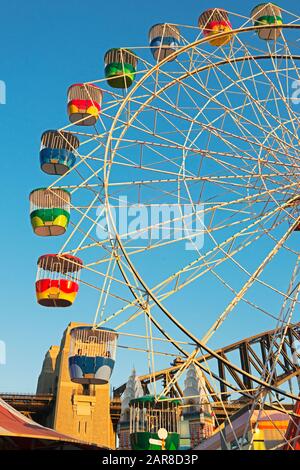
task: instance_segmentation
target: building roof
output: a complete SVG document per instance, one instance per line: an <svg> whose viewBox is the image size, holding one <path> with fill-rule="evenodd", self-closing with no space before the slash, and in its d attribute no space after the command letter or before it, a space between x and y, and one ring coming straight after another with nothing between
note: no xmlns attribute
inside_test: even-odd
<svg viewBox="0 0 300 470"><path fill-rule="evenodd" d="M167 397L163 396L162 396L159 398L153 395L146 395L131 400L130 403L130 405L142 403L150 403L154 404L158 402L161 403L162 403L165 401L167 401L175 404L178 405L182 402L181 401L177 399L171 399Z"/></svg>

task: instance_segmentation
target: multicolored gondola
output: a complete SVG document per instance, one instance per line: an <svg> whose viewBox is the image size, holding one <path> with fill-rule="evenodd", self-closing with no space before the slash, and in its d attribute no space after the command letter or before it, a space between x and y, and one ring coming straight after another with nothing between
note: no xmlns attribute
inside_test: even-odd
<svg viewBox="0 0 300 470"><path fill-rule="evenodd" d="M75 153L80 144L79 139L71 133L64 131L48 130L43 133L41 138L40 161L42 171L48 174L55 175L63 175L75 165L76 159Z"/></svg>
<svg viewBox="0 0 300 470"><path fill-rule="evenodd" d="M121 89L125 89L129 88L132 84L135 78L138 61L137 57L134 52L128 49L114 48L107 51L104 57L105 67L105 75L107 82L111 87Z"/></svg>
<svg viewBox="0 0 300 470"><path fill-rule="evenodd" d="M69 367L70 377L73 382L83 384L91 384L98 385L108 383L114 367L116 354L116 349L118 334L114 330L103 328L94 328L83 326L72 329L71 334L71 340L69 360Z"/></svg>
<svg viewBox="0 0 300 470"><path fill-rule="evenodd" d="M80 259L71 255L67 254L60 255L56 254L47 254L41 256L38 260L38 269L36 283L36 294L38 303L43 306L48 307L67 307L72 305L76 298L79 288L79 274L83 264Z"/></svg>
<svg viewBox="0 0 300 470"><path fill-rule="evenodd" d="M159 441L158 431L162 428L166 430L168 434L163 446L165 450L177 450L179 446L178 418L179 419L178 407L181 401L177 400L170 400L165 397L156 397L152 395L147 395L130 401L130 412L131 432L130 436L131 446L133 450L162 450L162 446L152 442Z"/></svg>
<svg viewBox="0 0 300 470"><path fill-rule="evenodd" d="M166 24L156 24L151 27L149 31L149 45L153 56L156 61L160 61L172 55L178 48L180 44L180 32L178 28L174 25Z"/></svg>
<svg viewBox="0 0 300 470"><path fill-rule="evenodd" d="M216 37L218 34L232 31L232 26L230 22L228 12L225 10L216 8L207 10L200 15L198 22L199 28L203 30L203 35L209 39L209 44L218 47L223 46L230 42L232 36L231 34L223 35L219 37Z"/></svg>
<svg viewBox="0 0 300 470"><path fill-rule="evenodd" d="M252 10L251 15L254 25L261 27L257 31L259 38L265 40L275 40L279 38L281 34L282 28L271 28L265 26L276 25L282 25L283 23L282 15L280 7L272 3L263 3L258 5Z"/></svg>
<svg viewBox="0 0 300 470"><path fill-rule="evenodd" d="M35 234L41 236L56 236L64 234L68 226L70 215L70 205L71 197L69 192L63 189L55 189L39 188L34 190L30 194L30 214L31 224Z"/></svg>
<svg viewBox="0 0 300 470"><path fill-rule="evenodd" d="M102 92L100 88L93 84L86 84L80 83L71 85L68 90L68 114L70 122L80 126L92 126L96 124L101 110L102 98Z"/></svg>

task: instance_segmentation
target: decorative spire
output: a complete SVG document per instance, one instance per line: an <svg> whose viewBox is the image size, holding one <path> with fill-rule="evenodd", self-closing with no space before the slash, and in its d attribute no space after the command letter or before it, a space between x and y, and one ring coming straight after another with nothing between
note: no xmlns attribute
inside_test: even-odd
<svg viewBox="0 0 300 470"><path fill-rule="evenodd" d="M204 378L201 371L199 367L195 367L193 362L188 369L184 383L184 388L183 393L184 397L186 397L184 401L185 405L191 405L190 407L186 407L184 414L188 413L203 412L205 407L205 412L211 412L208 398L208 393L206 387Z"/></svg>
<svg viewBox="0 0 300 470"><path fill-rule="evenodd" d="M185 388L183 392L185 405L183 414L189 422L190 436L191 448L195 448L202 440L207 438L212 435L214 428L214 419L210 403L208 397L208 393L203 375L201 369L192 363L188 369L184 383Z"/></svg>
<svg viewBox="0 0 300 470"><path fill-rule="evenodd" d="M129 418L129 404L132 399L138 398L144 395L143 389L141 383L139 379L136 375L136 371L134 367L131 374L128 379L124 393L122 399L121 410L121 414L120 421L127 421Z"/></svg>

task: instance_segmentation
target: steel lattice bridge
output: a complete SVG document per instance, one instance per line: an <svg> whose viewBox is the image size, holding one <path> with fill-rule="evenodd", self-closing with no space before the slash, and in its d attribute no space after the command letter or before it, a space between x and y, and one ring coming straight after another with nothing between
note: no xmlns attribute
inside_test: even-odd
<svg viewBox="0 0 300 470"><path fill-rule="evenodd" d="M283 339L281 330L270 330L229 345L214 351L219 355L217 359L208 353L197 358L198 364L210 364L215 361L214 368L210 366L210 370L218 370L217 374L213 374L218 384L218 391L205 381L216 407L219 400L218 396L222 396L223 403L233 411L241 406L241 402L248 402L247 398L243 397L235 404L229 401L229 389L236 389L243 393L254 396L261 385L255 379L263 377L268 380L268 374L270 387L274 389L300 375L299 359L300 355L300 347L296 349L295 345L300 345L300 323L285 326L285 334ZM175 360L171 367L139 377L146 392L149 383L154 380L163 382L164 387L170 382L182 364L182 360ZM175 397L182 397L183 393L178 383L176 382L172 385L171 394ZM114 390L114 396L120 396L124 392L126 384L124 384ZM228 364L234 355L234 363L237 367L233 368Z"/></svg>
<svg viewBox="0 0 300 470"><path fill-rule="evenodd" d="M242 397L238 400L229 401L229 385L253 395L257 392L260 384L255 384L255 380L250 379L249 375L255 379L254 375L261 377L266 369L271 371L276 357L277 365L276 370L270 381L270 386L277 387L300 375L300 368L295 359L295 354L300 356L299 351L295 353L295 344L300 344L300 323L286 327L284 340L282 343L282 334L275 330L267 331L255 336L250 337L217 350L218 355L225 360L217 359L218 380L219 390L210 390L213 401L212 408L220 423L227 415L231 416L250 401L246 397ZM1 397L14 408L31 417L37 421L43 423L55 405L56 394L48 394L38 395L32 394L2 393ZM154 380L163 382L164 387L170 382L181 365L181 361L175 360L171 367L139 377L146 393L150 382ZM121 410L121 396L125 389L126 383L114 389L113 399L110 404L110 410L113 423L117 424ZM245 372L238 373L225 363L233 353L239 360L239 368ZM170 395L176 397L182 397L183 393L179 384L175 381L170 391ZM205 363L215 360L211 355L207 354L196 358L199 364ZM291 411L293 407L292 402L281 404L285 409ZM222 404L217 400L221 393L223 399ZM281 348L279 343L281 337Z"/></svg>

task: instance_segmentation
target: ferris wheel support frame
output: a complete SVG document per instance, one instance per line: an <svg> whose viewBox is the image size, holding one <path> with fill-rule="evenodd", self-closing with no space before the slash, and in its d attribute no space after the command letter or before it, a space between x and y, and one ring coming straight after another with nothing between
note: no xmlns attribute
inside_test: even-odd
<svg viewBox="0 0 300 470"><path fill-rule="evenodd" d="M112 152L113 133L120 116L136 90L152 75L156 72L166 63L176 58L183 53L200 45L208 41L208 38L204 38L187 45L176 51L170 56L155 65L147 72L144 75L129 92L120 106L115 116L107 138L104 160L103 174L104 176L104 189L109 227L114 230L115 241L123 256L131 272L135 278L142 287L145 293L158 307L177 328L194 342L197 346L228 367L258 384L266 388L293 400L297 399L297 396L279 389L252 375L233 364L215 352L191 333L166 309L141 277L130 259L126 250L117 232L111 212L108 189L109 187L109 176L114 157L114 154L127 129L135 119L142 109L143 109L153 100L157 93L146 100L141 107L132 117L119 136L114 150ZM185 74L169 83L158 92L161 93L177 82L178 83L185 78L209 68L218 66L228 64L229 60L225 60L218 63L200 68ZM266 26L252 26L245 28L241 28L228 32L216 34L216 38L221 38L229 34L233 36L240 33L245 33L259 30ZM139 306L144 310L144 304L138 296L132 287L128 277L123 268L119 258L117 258L117 263L125 282L129 284L129 288L136 299ZM150 319L159 331L183 354L187 357L190 355L178 345L175 340L171 338L151 315ZM282 54L265 55L257 56L260 59L268 59L272 58L290 59L290 56ZM273 25L267 26L276 29L300 29L300 25L290 24L292 25ZM284 240L288 237L296 225L296 222L284 236ZM231 59L231 62L238 62L245 61L244 57ZM291 57L295 60L300 60L300 55ZM245 60L252 60L253 56L248 56ZM195 360L199 367L203 369L203 366Z"/></svg>

